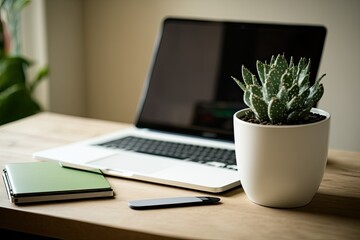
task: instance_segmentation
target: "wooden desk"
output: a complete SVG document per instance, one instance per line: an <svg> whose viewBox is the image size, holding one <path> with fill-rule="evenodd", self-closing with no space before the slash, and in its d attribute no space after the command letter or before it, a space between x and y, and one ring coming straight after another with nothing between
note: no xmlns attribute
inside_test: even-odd
<svg viewBox="0 0 360 240"><path fill-rule="evenodd" d="M4 184L0 183L0 228L60 238L75 239L161 239L165 238L188 239L325 239L359 239L360 233L360 153L330 150L328 164L323 181L317 194L309 205L295 209L277 209L262 207L248 201L242 189L238 188L222 194L210 195L219 197L223 200L221 205L141 211L131 210L127 204L129 200L162 197L204 195L200 192L117 178L107 177L117 194L114 199L98 199L36 204L25 206L17 206L10 203L7 197ZM35 161L31 156L32 152L84 139L130 126L129 125L103 121L46 113L42 113L26 119L0 127L0 164L1 170L6 163Z"/></svg>

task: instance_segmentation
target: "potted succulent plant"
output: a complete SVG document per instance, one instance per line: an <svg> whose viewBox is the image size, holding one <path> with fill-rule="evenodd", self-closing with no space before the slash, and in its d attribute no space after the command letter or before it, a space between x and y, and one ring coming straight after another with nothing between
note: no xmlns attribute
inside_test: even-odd
<svg viewBox="0 0 360 240"><path fill-rule="evenodd" d="M288 63L284 55L272 56L269 64L257 61L256 66L259 79L242 65L242 75L244 83L232 77L244 92L244 102L249 108L241 110L234 114L234 128L236 159L241 182L244 190L248 198L259 205L282 208L298 207L306 205L310 202L320 186L327 160L330 119L329 113L312 107L322 98L324 89L320 81L326 74L322 75L313 85L309 82L310 59L301 58L296 66L292 57Z"/></svg>

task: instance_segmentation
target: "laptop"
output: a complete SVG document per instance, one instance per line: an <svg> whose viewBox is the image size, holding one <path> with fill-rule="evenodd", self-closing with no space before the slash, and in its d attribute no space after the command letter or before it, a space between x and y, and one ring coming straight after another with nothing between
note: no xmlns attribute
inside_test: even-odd
<svg viewBox="0 0 360 240"><path fill-rule="evenodd" d="M163 21L150 69L138 110L136 121L133 127L110 134L52 149L36 152L32 155L39 160L59 161L66 166L83 169L100 169L103 173L108 175L216 193L225 191L241 185L237 169L234 150L232 116L238 110L244 108L242 92L233 81L230 76L241 78L241 68L243 64L253 72L256 72L255 64L256 60L264 61L279 53L285 53L287 57L293 56L296 62L301 57L311 58L312 62L311 70L313 83L317 74L325 39L326 29L322 26L269 24L259 23L197 20L168 18Z"/></svg>

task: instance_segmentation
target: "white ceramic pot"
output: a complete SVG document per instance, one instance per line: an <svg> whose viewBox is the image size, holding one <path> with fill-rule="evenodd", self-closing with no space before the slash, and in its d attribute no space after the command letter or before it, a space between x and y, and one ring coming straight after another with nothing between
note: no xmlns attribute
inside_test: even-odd
<svg viewBox="0 0 360 240"><path fill-rule="evenodd" d="M309 124L280 126L252 124L238 119L249 109L244 109L234 114L234 124L235 146L237 165L242 186L247 196L251 201L264 206L280 208L288 208L304 206L311 201L318 189L322 180L327 161L330 118L329 113L319 109L312 109L313 112L326 116L326 119L319 122Z"/></svg>

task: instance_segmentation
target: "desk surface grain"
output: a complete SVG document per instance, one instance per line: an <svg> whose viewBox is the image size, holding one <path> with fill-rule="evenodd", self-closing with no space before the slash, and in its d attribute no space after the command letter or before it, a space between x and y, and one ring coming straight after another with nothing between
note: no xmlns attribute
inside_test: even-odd
<svg viewBox="0 0 360 240"><path fill-rule="evenodd" d="M112 177L106 177L117 194L114 199L95 199L35 204L23 206L12 205L8 200L4 184L0 184L0 228L59 238L76 239L145 239L302 239L360 239L360 153L334 150L329 150L328 162L324 177L318 192L311 203L304 207L293 209L276 209L259 206L249 201L240 187L221 194L205 194L221 198L221 204L212 206L190 207L142 211L136 211L128 208L128 200L164 197L205 195L201 192ZM129 127L130 125L105 121L68 116L51 113L42 113L0 127L0 164L1 170L6 163L36 161L30 156L33 152L96 136Z"/></svg>

